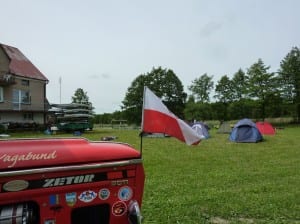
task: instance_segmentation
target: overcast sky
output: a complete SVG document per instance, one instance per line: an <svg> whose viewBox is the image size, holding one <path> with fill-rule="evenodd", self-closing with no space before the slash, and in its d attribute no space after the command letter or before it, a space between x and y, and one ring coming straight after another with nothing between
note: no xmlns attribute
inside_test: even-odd
<svg viewBox="0 0 300 224"><path fill-rule="evenodd" d="M206 73L214 78L215 84L223 74L231 77L240 68L246 70L261 57L266 66L271 66L270 71L277 71L281 61L294 46L300 47L300 0L137 0L8 0L0 0L1 11L0 16L0 43L16 47L51 81L47 86L47 97L50 103L69 103L77 88L82 88L87 94L94 107L96 113L109 113L119 110L127 90L131 83L137 76L151 71L153 67L172 69L181 81L188 93L187 87L197 78ZM62 80L61 85L61 95L59 80L60 76Z"/></svg>

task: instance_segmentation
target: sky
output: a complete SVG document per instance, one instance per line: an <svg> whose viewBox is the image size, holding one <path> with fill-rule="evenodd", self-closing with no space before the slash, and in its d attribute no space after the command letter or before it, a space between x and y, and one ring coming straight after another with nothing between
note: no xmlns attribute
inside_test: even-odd
<svg viewBox="0 0 300 224"><path fill-rule="evenodd" d="M126 93L133 80L141 74L145 74L160 66L164 69L172 69L182 83L185 91L189 94L188 88L195 79L205 74L212 76L215 85L222 76L226 75L231 78L236 71L240 68L245 71L261 57L266 66L270 66L270 72L275 72L280 68L280 63L293 47L300 47L300 0L294 0L130 0L12 0L0 0L1 9L0 18L0 43L18 48L49 80L47 87L47 98L50 103L71 103L73 95L78 88L82 88L87 94L96 114L109 113L120 110Z"/></svg>

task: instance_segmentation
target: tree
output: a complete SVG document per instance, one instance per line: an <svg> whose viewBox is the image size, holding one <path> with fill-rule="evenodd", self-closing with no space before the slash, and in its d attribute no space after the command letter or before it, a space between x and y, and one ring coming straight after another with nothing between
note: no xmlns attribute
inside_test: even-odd
<svg viewBox="0 0 300 224"><path fill-rule="evenodd" d="M247 92L247 80L248 82L246 75L242 69L240 69L233 75L232 82L232 93L233 101L240 101L245 98L247 97L246 90Z"/></svg>
<svg viewBox="0 0 300 224"><path fill-rule="evenodd" d="M212 78L213 80L213 76L208 76L206 73L192 81L192 85L188 86L188 89L191 91L195 98L197 102L201 102L203 103L208 102L206 103L210 102L210 98L209 96L210 92L213 88L214 82L213 84Z"/></svg>
<svg viewBox="0 0 300 224"><path fill-rule="evenodd" d="M91 105L92 107L92 103L89 102L89 98L86 91L85 93L84 90L81 88L78 88L75 92L73 97L72 95L72 103L77 103Z"/></svg>
<svg viewBox="0 0 300 224"><path fill-rule="evenodd" d="M188 102L184 111L185 116L186 120L191 121L191 122L195 120L198 121L212 120L212 112L211 105L208 103L199 103L201 102L196 103L192 102Z"/></svg>
<svg viewBox="0 0 300 224"><path fill-rule="evenodd" d="M121 107L124 118L128 120L129 123L133 123L137 124L140 123L141 119L142 108L143 102L143 92L144 86L146 82L147 77L145 74L141 74L133 80L130 87L128 87L124 100L122 102L123 105Z"/></svg>
<svg viewBox="0 0 300 224"><path fill-rule="evenodd" d="M249 96L247 95L248 79L244 71L240 68L236 73L235 72L231 81L232 90L232 98L233 102L230 105L228 109L228 114L230 114L230 119L240 119L244 117L248 117L252 116L248 113L251 111L251 107L249 111L249 100L248 102Z"/></svg>
<svg viewBox="0 0 300 224"><path fill-rule="evenodd" d="M232 82L228 77L229 76L225 75L221 77L221 78L218 82L215 89L216 94L214 97L219 100L219 102L223 104L224 109L223 111L223 113L224 111L222 120L227 120L227 108L229 104L229 103L233 101Z"/></svg>
<svg viewBox="0 0 300 224"><path fill-rule="evenodd" d="M228 109L229 120L239 120L243 118L253 118L258 117L261 115L257 112L260 107L260 106L257 101L250 99L244 98L246 99L242 99L239 101L235 101L231 103L227 109Z"/></svg>
<svg viewBox="0 0 300 224"><path fill-rule="evenodd" d="M278 91L276 78L274 77L275 73L269 73L268 71L270 67L265 66L262 60L258 58L258 62L254 63L248 70L247 72L248 78L248 92L250 97L253 97L253 99L257 100L260 106L260 116L264 121L266 115L265 111L266 107L270 101L271 97L273 94L277 94Z"/></svg>
<svg viewBox="0 0 300 224"><path fill-rule="evenodd" d="M161 98L163 102L168 108L171 111L179 117L183 118L183 112L186 98L186 94L183 90L183 86L180 80L172 70L168 69L163 69L160 67L156 68L153 68L152 71L146 74L142 74L135 78L127 90L124 100L122 102L122 108L124 112L125 116L129 123L135 123L137 124L141 122L142 109L143 101L143 94L144 86L146 86L152 90L157 96Z"/></svg>
<svg viewBox="0 0 300 224"><path fill-rule="evenodd" d="M103 113L105 114L99 114L95 115L94 119L94 123L101 124L107 124L111 123L112 118L112 114L108 113Z"/></svg>
<svg viewBox="0 0 300 224"><path fill-rule="evenodd" d="M280 65L279 73L279 77L282 88L282 95L286 102L293 104L295 107L294 109L296 117L296 121L299 122L300 120L300 51L298 47L293 47L292 49L281 62Z"/></svg>
<svg viewBox="0 0 300 224"><path fill-rule="evenodd" d="M216 95L214 97L220 101L220 102L224 103L228 103L232 101L233 100L232 83L232 82L227 75L225 75L221 77L221 78L218 82L215 88Z"/></svg>

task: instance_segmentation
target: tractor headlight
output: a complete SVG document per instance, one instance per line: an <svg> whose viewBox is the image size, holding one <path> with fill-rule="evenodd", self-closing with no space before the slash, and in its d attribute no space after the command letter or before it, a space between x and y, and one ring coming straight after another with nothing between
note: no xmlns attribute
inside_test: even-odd
<svg viewBox="0 0 300 224"><path fill-rule="evenodd" d="M132 224L141 224L142 222L142 217L140 209L138 202L134 200L135 201L131 201L128 207L128 211L129 211L128 215L129 223Z"/></svg>

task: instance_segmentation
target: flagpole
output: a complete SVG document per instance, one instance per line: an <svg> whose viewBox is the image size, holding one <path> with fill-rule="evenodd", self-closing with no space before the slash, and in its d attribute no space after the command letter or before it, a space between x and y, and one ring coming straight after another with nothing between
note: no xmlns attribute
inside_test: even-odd
<svg viewBox="0 0 300 224"><path fill-rule="evenodd" d="M142 115L142 121L141 125L142 131L143 132L144 119L144 115L145 101L145 96L146 88L148 87L144 86L143 96L143 100Z"/></svg>
<svg viewBox="0 0 300 224"><path fill-rule="evenodd" d="M141 128L140 139L141 137L140 144L140 150L141 156L142 158L143 146L143 137L144 133L143 132L144 118L145 98L145 92L147 87L145 85L144 87L143 96L143 100L142 115Z"/></svg>
<svg viewBox="0 0 300 224"><path fill-rule="evenodd" d="M143 149L142 151L143 141L143 132L140 133L140 139L141 137L140 142L140 151L141 157L142 159L142 155Z"/></svg>

